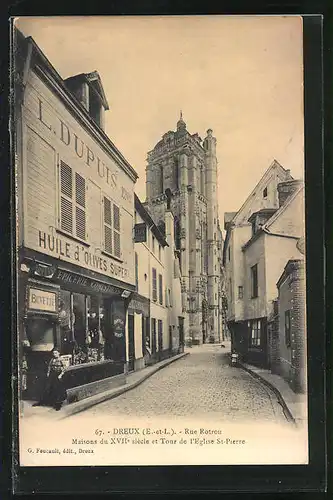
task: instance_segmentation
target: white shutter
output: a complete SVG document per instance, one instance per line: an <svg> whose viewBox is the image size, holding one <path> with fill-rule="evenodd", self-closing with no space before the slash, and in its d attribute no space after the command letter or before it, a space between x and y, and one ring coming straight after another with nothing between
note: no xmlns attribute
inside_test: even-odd
<svg viewBox="0 0 333 500"><path fill-rule="evenodd" d="M60 169L60 228L68 233L73 234L73 173L71 168L61 160Z"/></svg>

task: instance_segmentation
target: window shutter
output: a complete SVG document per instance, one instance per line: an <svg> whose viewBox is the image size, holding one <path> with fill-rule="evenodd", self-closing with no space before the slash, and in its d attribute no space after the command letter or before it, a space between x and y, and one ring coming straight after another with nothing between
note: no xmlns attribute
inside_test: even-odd
<svg viewBox="0 0 333 500"><path fill-rule="evenodd" d="M62 194L70 198L72 198L72 179L73 181L72 171L71 167L70 167L62 161L61 162L61 194Z"/></svg>
<svg viewBox="0 0 333 500"><path fill-rule="evenodd" d="M152 290L153 300L156 301L157 301L157 281L156 268L152 268Z"/></svg>
<svg viewBox="0 0 333 500"><path fill-rule="evenodd" d="M163 275L159 274L159 302L162 306L163 302L163 281L162 276Z"/></svg>
<svg viewBox="0 0 333 500"><path fill-rule="evenodd" d="M61 195L60 204L60 225L61 229L69 233L73 234L73 202L72 198L73 194L73 178L72 169L68 165L61 161L60 168L60 197Z"/></svg>
<svg viewBox="0 0 333 500"><path fill-rule="evenodd" d="M104 198L104 222L110 226L112 225L111 212L111 203L109 199L105 197Z"/></svg>
<svg viewBox="0 0 333 500"><path fill-rule="evenodd" d="M121 254L120 237L120 210L118 206L114 204L113 205L113 219L114 239L114 254L115 256L120 258Z"/></svg>
<svg viewBox="0 0 333 500"><path fill-rule="evenodd" d="M104 243L105 251L111 254L112 254L112 226L111 207L111 203L109 199L105 197L104 198Z"/></svg>

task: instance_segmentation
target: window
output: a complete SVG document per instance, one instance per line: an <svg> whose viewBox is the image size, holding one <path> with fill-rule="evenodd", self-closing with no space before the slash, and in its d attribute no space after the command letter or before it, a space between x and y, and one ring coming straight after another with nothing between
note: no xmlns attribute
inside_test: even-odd
<svg viewBox="0 0 333 500"><path fill-rule="evenodd" d="M255 320L251 322L251 331L250 346L255 347L259 347L261 343L261 320Z"/></svg>
<svg viewBox="0 0 333 500"><path fill-rule="evenodd" d="M161 351L163 350L163 324L162 320L158 320L158 350Z"/></svg>
<svg viewBox="0 0 333 500"><path fill-rule="evenodd" d="M82 240L86 240L86 186L85 179L77 173L74 173L71 167L61 161L60 166L60 228L67 233L72 235Z"/></svg>
<svg viewBox="0 0 333 500"><path fill-rule="evenodd" d="M230 262L230 256L231 252L230 249L230 245L228 248L228 259Z"/></svg>
<svg viewBox="0 0 333 500"><path fill-rule="evenodd" d="M162 276L163 275L159 274L159 302L162 306L163 302L163 281Z"/></svg>
<svg viewBox="0 0 333 500"><path fill-rule="evenodd" d="M229 292L232 297L232 282L230 278L229 280Z"/></svg>
<svg viewBox="0 0 333 500"><path fill-rule="evenodd" d="M161 245L159 245L159 259L161 262Z"/></svg>
<svg viewBox="0 0 333 500"><path fill-rule="evenodd" d="M179 186L179 163L177 158L176 157L174 164L174 171L175 181L175 185L178 190Z"/></svg>
<svg viewBox="0 0 333 500"><path fill-rule="evenodd" d="M104 208L104 251L115 256L115 257L121 258L120 233L120 211L119 207L111 202L108 198L104 196L103 202Z"/></svg>
<svg viewBox="0 0 333 500"><path fill-rule="evenodd" d="M155 238L156 237L152 236L152 248L153 254L155 251Z"/></svg>
<svg viewBox="0 0 333 500"><path fill-rule="evenodd" d="M169 307L172 307L172 298L171 291L172 290L168 289L168 301Z"/></svg>
<svg viewBox="0 0 333 500"><path fill-rule="evenodd" d="M268 190L266 186L263 191L263 198L267 198Z"/></svg>
<svg viewBox="0 0 333 500"><path fill-rule="evenodd" d="M89 113L98 126L102 128L103 123L102 122L102 112L103 114L102 105L99 97L94 90L90 86L89 91Z"/></svg>
<svg viewBox="0 0 333 500"><path fill-rule="evenodd" d="M138 291L138 255L135 251L135 278L136 288Z"/></svg>
<svg viewBox="0 0 333 500"><path fill-rule="evenodd" d="M161 164L160 169L160 193L163 193L164 191L164 186L163 171L163 167Z"/></svg>
<svg viewBox="0 0 333 500"><path fill-rule="evenodd" d="M154 268L152 268L152 295L153 301L157 301L157 284L156 269Z"/></svg>
<svg viewBox="0 0 333 500"><path fill-rule="evenodd" d="M254 298L258 297L258 266L257 264L251 267L251 294L252 298Z"/></svg>
<svg viewBox="0 0 333 500"><path fill-rule="evenodd" d="M243 286L238 286L238 297L239 299L243 299Z"/></svg>
<svg viewBox="0 0 333 500"><path fill-rule="evenodd" d="M291 345L291 327L290 310L286 310L288 311L285 311L285 343L287 347L290 347Z"/></svg>
<svg viewBox="0 0 333 500"><path fill-rule="evenodd" d="M175 245L177 250L179 250L181 246L181 233L180 222L178 218L176 217L175 216L174 223L174 231Z"/></svg>

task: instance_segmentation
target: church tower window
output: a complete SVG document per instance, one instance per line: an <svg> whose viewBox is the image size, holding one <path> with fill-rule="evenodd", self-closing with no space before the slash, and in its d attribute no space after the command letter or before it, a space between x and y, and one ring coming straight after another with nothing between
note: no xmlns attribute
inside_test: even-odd
<svg viewBox="0 0 333 500"><path fill-rule="evenodd" d="M164 191L164 186L163 171L163 167L162 165L159 167L160 171L160 193L163 193Z"/></svg>
<svg viewBox="0 0 333 500"><path fill-rule="evenodd" d="M179 189L179 162L178 158L175 158L174 163L174 173L175 183L176 189Z"/></svg>

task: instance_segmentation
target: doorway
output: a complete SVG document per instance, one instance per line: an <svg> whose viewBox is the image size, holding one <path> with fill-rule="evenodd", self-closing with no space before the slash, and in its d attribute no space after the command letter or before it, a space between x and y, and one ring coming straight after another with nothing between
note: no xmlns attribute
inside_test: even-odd
<svg viewBox="0 0 333 500"><path fill-rule="evenodd" d="M178 317L179 329L179 350L180 352L184 352L184 318L182 317Z"/></svg>
<svg viewBox="0 0 333 500"><path fill-rule="evenodd" d="M135 331L134 322L134 315L129 314L128 317L128 368L129 372L134 371L135 361L135 340L134 329Z"/></svg>
<svg viewBox="0 0 333 500"><path fill-rule="evenodd" d="M169 353L170 355L172 354L173 344L172 346L173 342L173 329L171 325L169 327Z"/></svg>

